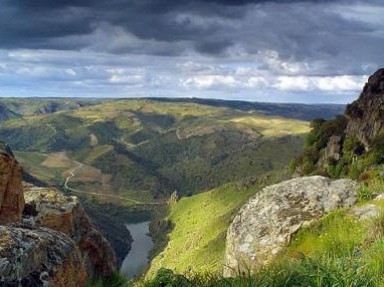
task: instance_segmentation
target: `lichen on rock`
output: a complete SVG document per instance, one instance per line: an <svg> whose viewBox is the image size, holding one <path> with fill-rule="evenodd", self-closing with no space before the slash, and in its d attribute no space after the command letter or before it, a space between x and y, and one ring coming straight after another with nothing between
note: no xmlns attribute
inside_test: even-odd
<svg viewBox="0 0 384 287"><path fill-rule="evenodd" d="M244 205L234 219L227 232L227 245L225 259L224 276L232 276L242 272L253 271L269 263L288 246L292 237L301 227L309 224L334 209L352 206L357 200L355 193L357 184L351 180L344 179L333 181L327 178L319 176L297 178L264 188Z"/></svg>
<svg viewBox="0 0 384 287"><path fill-rule="evenodd" d="M74 286L78 287L85 286L87 275L82 260L80 252L75 243L69 238L62 233L46 228L35 228L28 225L18 224L7 226L0 226L0 286L20 286L29 287L48 286L63 287Z"/></svg>

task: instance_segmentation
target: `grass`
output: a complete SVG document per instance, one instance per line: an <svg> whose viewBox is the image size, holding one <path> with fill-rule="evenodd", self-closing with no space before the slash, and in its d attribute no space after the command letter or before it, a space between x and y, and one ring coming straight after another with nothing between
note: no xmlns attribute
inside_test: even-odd
<svg viewBox="0 0 384 287"><path fill-rule="evenodd" d="M294 238L286 252L286 255L290 257L299 258L303 255L314 255L325 252L335 254L341 254L350 252L362 242L363 238L367 231L362 224L345 210L337 210L327 215L307 228L302 229Z"/></svg>
<svg viewBox="0 0 384 287"><path fill-rule="evenodd" d="M222 267L225 247L225 238L227 229L234 213L248 198L259 189L253 188L238 191L235 184L227 184L216 189L187 198L183 198L178 202L172 206L168 218L173 223L174 228L169 234L169 241L164 251L153 259L148 274L152 277L158 269L162 267L170 268L178 272L192 271L197 272L212 272L221 271Z"/></svg>
<svg viewBox="0 0 384 287"><path fill-rule="evenodd" d="M191 272L177 273L170 269L161 268L153 279L141 283L144 287L177 286L207 286L245 287L258 286L262 287L277 286L312 286L316 287L329 286L341 287L348 286L383 286L384 282L383 274L384 270L384 218L383 214L369 221L358 221L350 216L347 210L339 210L331 213L312 225L300 231L284 255L268 266L252 274L243 274L233 278L225 278L212 272ZM371 234L375 234L374 240L370 239Z"/></svg>
<svg viewBox="0 0 384 287"><path fill-rule="evenodd" d="M217 274L221 274L223 268L226 237L227 230L234 216L238 210L249 198L260 190L267 182L272 183L280 180L281 173L274 173L262 178L252 178L234 183L225 184L212 190L189 197L180 198L181 200L171 205L169 215L165 218L172 223L172 227L168 235L168 241L162 252L158 253L152 261L146 277L149 278L153 277L160 268L168 268L180 273L203 274L207 273Z"/></svg>

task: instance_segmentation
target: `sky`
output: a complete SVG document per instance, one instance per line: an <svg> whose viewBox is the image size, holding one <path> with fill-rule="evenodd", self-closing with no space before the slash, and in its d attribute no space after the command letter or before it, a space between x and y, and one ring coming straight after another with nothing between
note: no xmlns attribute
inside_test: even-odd
<svg viewBox="0 0 384 287"><path fill-rule="evenodd" d="M166 0L0 0L0 96L83 97L193 97L272 102L331 103L348 103L357 98L369 75L384 65L384 0L376 0Z"/></svg>

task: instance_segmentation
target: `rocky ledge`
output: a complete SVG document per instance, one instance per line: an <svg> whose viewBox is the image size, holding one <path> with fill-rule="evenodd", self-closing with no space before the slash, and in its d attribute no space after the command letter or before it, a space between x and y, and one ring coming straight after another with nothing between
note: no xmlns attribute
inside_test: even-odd
<svg viewBox="0 0 384 287"><path fill-rule="evenodd" d="M270 262L280 254L290 242L292 236L302 227L321 217L326 213L338 208L351 206L356 203L357 199L355 195L356 185L354 181L345 179L333 181L327 178L319 176L298 178L267 187L250 199L246 205L241 208L228 229L225 260L224 276L233 276L242 272L254 271Z"/></svg>
<svg viewBox="0 0 384 287"><path fill-rule="evenodd" d="M24 211L25 220L39 227L45 227L62 232L68 236L76 243L80 250L88 273L93 278L97 276L108 277L112 275L117 265L114 253L109 243L93 225L85 212L83 207L77 197L73 196L65 196L56 190L51 188L43 188L27 185L24 189L25 206Z"/></svg>
<svg viewBox="0 0 384 287"><path fill-rule="evenodd" d="M0 286L29 286L80 287L85 286L87 280L97 277L108 278L116 268L116 258L108 242L92 224L79 201L76 197L68 197L53 189L45 188L38 188L30 185L24 186L25 194L25 200L21 180L22 170L8 146L0 142Z"/></svg>

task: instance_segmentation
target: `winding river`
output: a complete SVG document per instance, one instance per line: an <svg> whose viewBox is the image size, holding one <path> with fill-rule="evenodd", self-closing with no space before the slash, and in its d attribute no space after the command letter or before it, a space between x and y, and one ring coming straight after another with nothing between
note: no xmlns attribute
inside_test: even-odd
<svg viewBox="0 0 384 287"><path fill-rule="evenodd" d="M149 235L149 227L150 221L146 221L141 223L129 224L126 225L127 229L130 231L133 241L130 251L124 260L122 264L121 269L122 273L131 278L141 274L145 269L148 265L148 255L153 246L153 242Z"/></svg>

